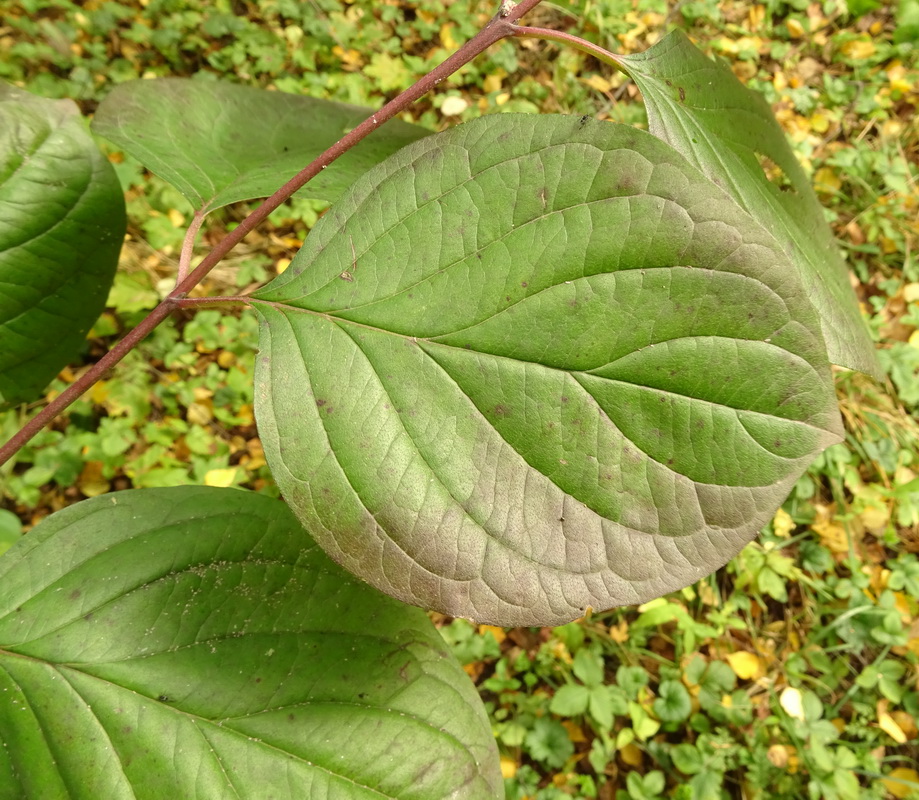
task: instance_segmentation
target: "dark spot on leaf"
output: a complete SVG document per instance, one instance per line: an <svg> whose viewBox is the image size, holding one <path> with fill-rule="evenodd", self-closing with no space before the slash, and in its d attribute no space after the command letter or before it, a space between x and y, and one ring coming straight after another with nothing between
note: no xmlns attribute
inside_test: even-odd
<svg viewBox="0 0 919 800"><path fill-rule="evenodd" d="M316 405L320 407L326 405L327 401L324 399L317 399L316 401Z"/></svg>
<svg viewBox="0 0 919 800"><path fill-rule="evenodd" d="M294 722L296 718L294 714L290 712L287 716L287 720L290 722Z"/></svg>
<svg viewBox="0 0 919 800"><path fill-rule="evenodd" d="M525 282L525 281L520 284L522 288L527 288L528 286L528 282Z"/></svg>
<svg viewBox="0 0 919 800"><path fill-rule="evenodd" d="M163 694L157 697L157 701L164 703L168 703L172 702L171 698L167 695Z"/></svg>
<svg viewBox="0 0 919 800"><path fill-rule="evenodd" d="M567 403L569 402L569 398L566 396L562 396L561 398L561 402L563 403Z"/></svg>
<svg viewBox="0 0 919 800"><path fill-rule="evenodd" d="M497 404L493 410L493 414L497 417L503 418L509 416L509 409L506 405L502 404Z"/></svg>
<svg viewBox="0 0 919 800"><path fill-rule="evenodd" d="M778 449L782 447L782 442L779 440L775 440L773 444L774 448Z"/></svg>
<svg viewBox="0 0 919 800"><path fill-rule="evenodd" d="M680 99L681 102L685 102L686 95L685 88L680 86L678 90Z"/></svg>
<svg viewBox="0 0 919 800"><path fill-rule="evenodd" d="M255 678L254 682L257 684L262 682L262 678L258 677L256 678Z"/></svg>
<svg viewBox="0 0 919 800"><path fill-rule="evenodd" d="M93 618L94 614L91 612L83 616L85 621L89 621Z"/></svg>
<svg viewBox="0 0 919 800"><path fill-rule="evenodd" d="M74 600L78 599L81 595L82 594L80 590L76 589L69 594L69 599Z"/></svg>

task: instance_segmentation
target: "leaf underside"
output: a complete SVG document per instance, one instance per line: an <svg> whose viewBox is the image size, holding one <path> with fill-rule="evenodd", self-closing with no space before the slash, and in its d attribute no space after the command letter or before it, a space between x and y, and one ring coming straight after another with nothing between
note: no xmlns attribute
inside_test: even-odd
<svg viewBox="0 0 919 800"><path fill-rule="evenodd" d="M92 130L115 144L179 190L202 214L232 203L268 196L373 112L369 109L315 98L258 89L220 81L166 78L131 81L117 86L100 105L93 119ZM423 128L394 119L331 164L295 195L333 202L359 176L403 146L430 133Z"/></svg>
<svg viewBox="0 0 919 800"><path fill-rule="evenodd" d="M0 83L0 407L36 399L60 370L78 355L88 330L102 310L114 275L126 226L123 196L116 174L84 128L77 108L70 100L50 101Z"/></svg>
<svg viewBox="0 0 919 800"><path fill-rule="evenodd" d="M712 61L699 51L682 31L676 30L645 52L616 59L626 73L637 83L645 101L651 133L672 146L726 192L778 240L795 264L822 321L822 329L830 362L885 379L849 280L848 271L824 217L823 210L805 174L764 97L742 85L726 63Z"/></svg>
<svg viewBox="0 0 919 800"><path fill-rule="evenodd" d="M788 260L772 237L678 154L651 135L622 126L557 116L502 115L474 121L413 144L367 175L319 222L286 272L254 296L262 324L256 378L256 415L269 466L292 509L334 559L385 592L423 607L504 625L556 624L596 609L641 602L695 581L724 563L759 532L816 452L839 438L839 418L818 320Z"/></svg>
<svg viewBox="0 0 919 800"><path fill-rule="evenodd" d="M330 563L282 502L235 490L183 487L122 492L83 502L51 516L0 559L0 796L7 798L307 798L500 798L501 780L493 735L475 690L424 613L381 595Z"/></svg>

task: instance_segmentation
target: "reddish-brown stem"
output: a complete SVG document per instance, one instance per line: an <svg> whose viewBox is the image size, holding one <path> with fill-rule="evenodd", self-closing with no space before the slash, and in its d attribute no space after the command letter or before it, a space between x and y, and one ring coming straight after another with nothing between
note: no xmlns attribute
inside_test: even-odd
<svg viewBox="0 0 919 800"><path fill-rule="evenodd" d="M624 70L621 61L621 57L604 49L593 43L563 31L527 26L514 26L514 36L521 38L537 38L560 42L571 46L595 57L600 61L620 70Z"/></svg>
<svg viewBox="0 0 919 800"><path fill-rule="evenodd" d="M219 296L215 297L206 297L184 298L176 300L175 305L181 308L192 308L207 305L248 305L251 301L250 297L242 296Z"/></svg>
<svg viewBox="0 0 919 800"><path fill-rule="evenodd" d="M502 3L502 9L478 33L441 64L352 130L264 201L231 232L215 246L192 272L180 277L174 290L135 328L88 370L56 397L0 448L0 465L4 464L35 435L95 383L170 314L185 297L233 247L306 183L377 128L403 110L496 42L515 34L517 20L542 0L521 0L517 4ZM190 262L194 232L190 232L184 244L182 258Z"/></svg>
<svg viewBox="0 0 919 800"><path fill-rule="evenodd" d="M195 212L192 220L185 234L181 251L176 281L177 284L184 280L189 273L192 259L195 240L204 220L206 213L199 209Z"/></svg>

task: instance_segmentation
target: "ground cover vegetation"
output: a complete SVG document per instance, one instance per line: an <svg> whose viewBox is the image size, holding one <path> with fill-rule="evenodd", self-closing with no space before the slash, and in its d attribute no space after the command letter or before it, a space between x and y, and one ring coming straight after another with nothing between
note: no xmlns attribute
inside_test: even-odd
<svg viewBox="0 0 919 800"><path fill-rule="evenodd" d="M915 258L919 196L916 190L919 6L910 2L750 3L587 1L540 5L526 21L583 36L623 56L642 51L678 25L768 99L821 199L842 247L889 382L883 387L860 373L836 372L846 439L818 456L761 536L717 574L657 600L550 628L498 628L432 614L445 641L476 683L488 710L509 798L875 798L919 796L919 670L919 270ZM0 78L42 96L74 98L89 116L116 85L137 77L210 75L256 86L376 107L446 58L495 12L490 2L169 3L12 3L0 24ZM8 544L53 512L117 489L197 485L244 488L277 495L254 419L252 387L259 327L254 315L213 308L180 311L177 324L158 328L119 367L3 467L0 531ZM403 118L433 130L495 112L565 113L645 126L648 116L637 85L590 55L541 40L499 43L414 105ZM181 194L114 146L104 147L128 196L129 233L106 309L86 338L84 364L98 357L172 288L191 211ZM277 210L191 296L236 295L286 271L307 233L329 207L325 200L295 198ZM246 216L244 203L208 215L201 233L202 252ZM0 440L8 439L40 402L0 416ZM86 368L73 363L46 390L49 401Z"/></svg>

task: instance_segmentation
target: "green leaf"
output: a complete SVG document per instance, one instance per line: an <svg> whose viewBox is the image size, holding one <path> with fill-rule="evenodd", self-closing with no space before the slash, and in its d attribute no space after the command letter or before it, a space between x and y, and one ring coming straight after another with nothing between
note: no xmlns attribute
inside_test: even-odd
<svg viewBox="0 0 919 800"><path fill-rule="evenodd" d="M865 372L882 381L884 376L849 281L848 270L836 246L819 202L764 97L742 86L727 64L713 62L697 49L683 32L676 30L643 53L615 58L623 70L636 82L644 97L651 133L671 145L725 191L772 234L790 255L820 316L829 357L833 363ZM777 183L767 180L764 170L783 176Z"/></svg>
<svg viewBox="0 0 919 800"><path fill-rule="evenodd" d="M181 192L195 209L207 213L226 204L268 196L371 114L373 110L319 99L241 86L227 82L168 78L132 81L117 86L100 105L93 120L93 131L117 145ZM408 143L427 135L428 130L393 119L321 172L294 196L334 201L359 176Z"/></svg>
<svg viewBox="0 0 919 800"><path fill-rule="evenodd" d="M818 321L782 252L766 232L673 150L648 134L628 127L564 117L505 114L483 118L412 144L363 177L317 225L286 273L253 295L261 321L255 410L268 464L292 509L334 559L385 592L421 606L501 625L555 624L616 605L638 603L693 582L723 564L763 527L815 454L839 438L839 418Z"/></svg>
<svg viewBox="0 0 919 800"><path fill-rule="evenodd" d="M0 407L36 399L58 372L78 355L89 329L102 310L116 268L126 226L123 193L114 171L88 134L75 104L66 100L44 100L0 82L0 310Z"/></svg>
<svg viewBox="0 0 919 800"><path fill-rule="evenodd" d="M21 538L22 534L22 525L20 519L12 512L4 509L0 509L0 555L7 550Z"/></svg>
<svg viewBox="0 0 919 800"><path fill-rule="evenodd" d="M604 666L602 656L598 653L585 648L578 651L574 657L572 667L574 673L576 677L589 687L599 685L603 682L604 672Z"/></svg>
<svg viewBox="0 0 919 800"><path fill-rule="evenodd" d="M476 692L423 612L386 598L338 569L308 538L282 502L237 490L186 487L114 493L81 503L50 516L0 559L0 731L0 771L7 796L53 798L272 797L421 798L501 796L501 781L493 736Z"/></svg>
<svg viewBox="0 0 919 800"><path fill-rule="evenodd" d="M660 720L667 722L680 722L688 718L692 710L691 698L687 690L679 681L665 680L660 683L658 690L658 695L653 704L654 711Z"/></svg>
<svg viewBox="0 0 919 800"><path fill-rule="evenodd" d="M736 686L736 675L727 663L720 661L712 661L708 666L700 682L699 702L701 706L707 710L721 706L723 696L732 692Z"/></svg>
<svg viewBox="0 0 919 800"><path fill-rule="evenodd" d="M701 772L704 767L704 763L701 754L694 744L682 743L675 746L670 753L671 757L676 768L686 775L694 775Z"/></svg>
<svg viewBox="0 0 919 800"><path fill-rule="evenodd" d="M559 722L546 717L535 719L533 727L527 735L524 743L527 750L533 758L544 763L551 768L560 768L574 752L574 746L570 739L566 730Z"/></svg>
<svg viewBox="0 0 919 800"><path fill-rule="evenodd" d="M589 709L591 717L595 720L602 730L609 731L612 727L614 715L613 701L610 692L611 687L603 686L595 686L590 690L589 701Z"/></svg>
<svg viewBox="0 0 919 800"><path fill-rule="evenodd" d="M560 716L571 717L583 714L587 708L589 697L589 691L585 686L570 684L561 687L553 696L549 708L551 712Z"/></svg>

